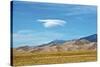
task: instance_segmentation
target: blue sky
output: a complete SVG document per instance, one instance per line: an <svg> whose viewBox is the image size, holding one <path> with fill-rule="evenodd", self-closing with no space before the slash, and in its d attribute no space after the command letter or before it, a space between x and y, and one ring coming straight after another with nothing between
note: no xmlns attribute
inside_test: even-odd
<svg viewBox="0 0 100 67"><path fill-rule="evenodd" d="M18 1L14 1L13 4L13 33L12 31L13 37L13 47L26 46L24 45L35 46L40 45L57 39L58 40L68 40L75 39L90 35L94 34L98 31L96 29L97 21L97 17L96 15L97 11L97 7L95 6L83 5L65 4L56 4L46 3L32 2Z"/></svg>

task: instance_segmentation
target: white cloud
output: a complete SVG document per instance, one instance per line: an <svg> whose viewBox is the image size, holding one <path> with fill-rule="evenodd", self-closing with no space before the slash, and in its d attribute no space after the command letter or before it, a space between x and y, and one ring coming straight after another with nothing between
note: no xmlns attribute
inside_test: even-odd
<svg viewBox="0 0 100 67"><path fill-rule="evenodd" d="M32 33L35 31L33 30L21 30L16 33L22 34L25 34Z"/></svg>
<svg viewBox="0 0 100 67"><path fill-rule="evenodd" d="M63 26L66 22L67 21L56 19L38 19L40 20L36 20L38 21L42 23L43 23L44 27L48 28L58 26Z"/></svg>

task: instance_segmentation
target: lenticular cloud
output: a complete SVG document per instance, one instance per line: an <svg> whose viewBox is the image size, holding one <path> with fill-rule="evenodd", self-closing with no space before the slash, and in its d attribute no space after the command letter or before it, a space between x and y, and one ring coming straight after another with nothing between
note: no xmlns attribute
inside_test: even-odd
<svg viewBox="0 0 100 67"><path fill-rule="evenodd" d="M41 20L37 20L42 23L43 23L44 27L48 28L58 26L63 26L66 22L67 21L56 19L39 19Z"/></svg>

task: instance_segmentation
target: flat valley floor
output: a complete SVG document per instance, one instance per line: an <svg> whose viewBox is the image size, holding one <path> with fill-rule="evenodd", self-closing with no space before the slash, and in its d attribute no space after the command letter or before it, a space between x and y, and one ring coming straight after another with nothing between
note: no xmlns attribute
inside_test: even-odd
<svg viewBox="0 0 100 67"><path fill-rule="evenodd" d="M21 66L30 65L34 65L49 64L57 64L61 63L59 64L64 63L72 63L83 62L96 61L97 59L97 51L95 50L88 50L84 51L80 50L82 51L72 51L58 52L51 52L47 53L49 52L39 53L29 53L25 52L27 53L21 53L23 52L19 53L14 52L13 54L12 65L15 66Z"/></svg>

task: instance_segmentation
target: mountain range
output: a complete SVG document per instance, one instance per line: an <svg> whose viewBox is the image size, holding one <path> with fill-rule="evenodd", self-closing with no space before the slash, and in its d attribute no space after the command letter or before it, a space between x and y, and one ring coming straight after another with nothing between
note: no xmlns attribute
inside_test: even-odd
<svg viewBox="0 0 100 67"><path fill-rule="evenodd" d="M69 40L65 41L67 40L54 40L46 44L44 44L34 47L27 46L23 46L16 48L13 49L17 52L32 52L30 53L39 52L56 52L63 51L61 52L65 51L69 51L82 50L96 50L97 46L97 34L93 34L93 35L88 36L77 39Z"/></svg>

